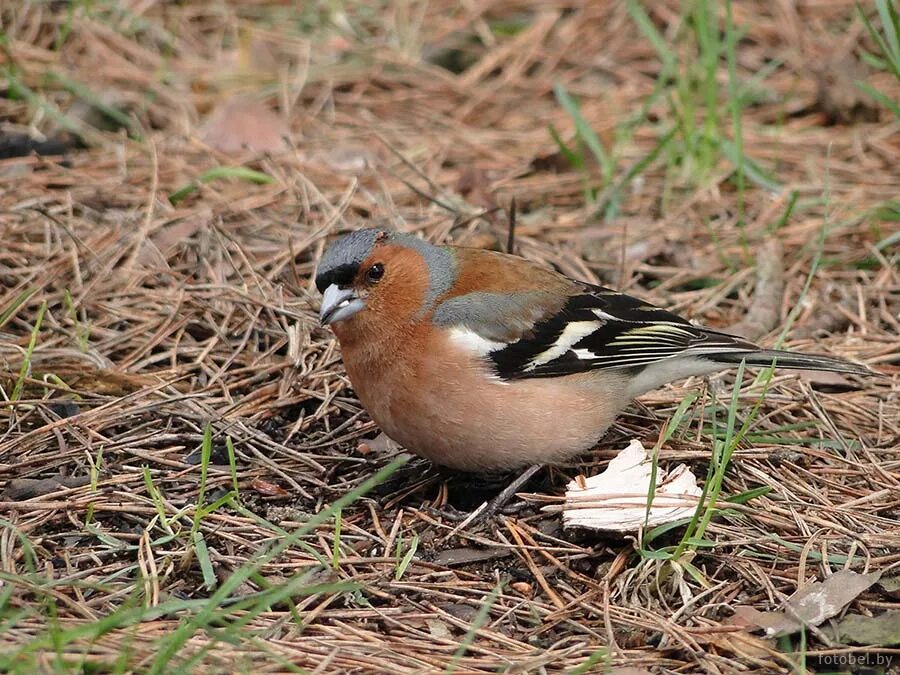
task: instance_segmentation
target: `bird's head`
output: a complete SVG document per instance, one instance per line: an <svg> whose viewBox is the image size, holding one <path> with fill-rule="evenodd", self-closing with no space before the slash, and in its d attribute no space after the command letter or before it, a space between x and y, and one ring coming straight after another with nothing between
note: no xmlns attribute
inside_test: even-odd
<svg viewBox="0 0 900 675"><path fill-rule="evenodd" d="M364 229L341 236L326 249L316 272L316 286L323 295L320 313L321 325L330 325L337 331L344 331L351 326L410 324L423 317L439 298L450 289L456 274L456 264L452 250L432 245L412 235L380 229Z"/></svg>

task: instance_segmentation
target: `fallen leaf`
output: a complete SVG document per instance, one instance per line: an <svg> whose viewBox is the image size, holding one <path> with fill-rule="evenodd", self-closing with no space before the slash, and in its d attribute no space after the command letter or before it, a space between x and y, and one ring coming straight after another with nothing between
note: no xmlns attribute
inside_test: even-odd
<svg viewBox="0 0 900 675"><path fill-rule="evenodd" d="M648 516L646 505L652 470L649 454L640 441L634 440L613 459L603 473L587 478L579 476L567 486L563 515L563 527L581 527L605 531L634 532L645 525L656 526L690 516L695 510L701 491L692 472L683 463L668 473L660 469L657 473L654 500Z"/></svg>
<svg viewBox="0 0 900 675"><path fill-rule="evenodd" d="M431 636L436 639L445 640L453 640L453 635L446 623L438 619L425 619L425 623Z"/></svg>
<svg viewBox="0 0 900 675"><path fill-rule="evenodd" d="M496 195L490 191L491 181L486 170L471 166L467 166L461 171L455 187L456 191L471 204L489 210L497 207Z"/></svg>
<svg viewBox="0 0 900 675"><path fill-rule="evenodd" d="M737 630L725 632L714 630L706 632L701 629L691 635L698 644L715 645L718 650L735 655L745 661L753 659L763 661L770 658L784 658L783 654L774 649L771 643L763 638L755 636L743 630ZM738 615L738 610L745 609L754 610L750 607L740 607L735 609L735 615L729 625L735 625L739 622L734 620Z"/></svg>
<svg viewBox="0 0 900 675"><path fill-rule="evenodd" d="M286 139L291 133L283 119L261 103L239 97L228 100L214 109L204 128L203 137L204 142L223 153L230 154L240 154L248 150L273 153L281 152L289 148Z"/></svg>
<svg viewBox="0 0 900 675"><path fill-rule="evenodd" d="M526 597L531 597L533 590L532 585L527 582L521 581L510 583L511 589L522 595Z"/></svg>
<svg viewBox="0 0 900 675"><path fill-rule="evenodd" d="M59 399L52 401L48 401L47 408L61 419L75 416L81 413L81 410L77 403L68 399Z"/></svg>
<svg viewBox="0 0 900 675"><path fill-rule="evenodd" d="M360 174L375 163L377 157L367 148L358 144L342 144L333 145L326 151L322 151L314 154L313 160L324 165L337 172L352 174Z"/></svg>
<svg viewBox="0 0 900 675"><path fill-rule="evenodd" d="M230 462L227 447L223 444L214 444L210 456L209 461L209 465L228 466ZM201 448L196 448L184 456L183 461L187 464L194 466L200 465L203 460L203 454Z"/></svg>
<svg viewBox="0 0 900 675"><path fill-rule="evenodd" d="M836 630L841 639L849 643L882 646L889 646L900 645L900 609L886 612L874 617L853 614L849 614L839 621Z"/></svg>
<svg viewBox="0 0 900 675"><path fill-rule="evenodd" d="M798 632L804 625L817 626L826 620L837 615L857 597L880 579L880 572L861 574L848 570L840 570L823 581L809 584L798 590L786 603L786 610L770 612L762 612L751 607L736 607L732 623L749 627L763 629L768 637L777 637Z"/></svg>
<svg viewBox="0 0 900 675"><path fill-rule="evenodd" d="M715 645L719 650L726 651L745 661L753 659L763 662L767 659L783 657L780 653L773 649L766 640L742 631L730 633L711 633L709 642Z"/></svg>
<svg viewBox="0 0 900 675"><path fill-rule="evenodd" d="M286 497L290 495L285 489L274 483L258 478L251 479L250 487L263 496L274 497Z"/></svg>
<svg viewBox="0 0 900 675"><path fill-rule="evenodd" d="M788 600L787 604L804 623L817 626L825 620L838 614L858 596L880 579L880 572L861 574L848 570L840 570L821 582L815 582L803 587Z"/></svg>
<svg viewBox="0 0 900 675"><path fill-rule="evenodd" d="M137 264L144 267L168 268L168 259L177 252L177 246L194 235L194 233L208 226L211 219L211 214L202 212L188 217L170 221L155 231L150 238L142 242L136 260Z"/></svg>
<svg viewBox="0 0 900 675"><path fill-rule="evenodd" d="M537 172L547 172L558 173L566 171L570 169L572 165L561 152L557 151L547 153L535 156L531 163L531 168Z"/></svg>
<svg viewBox="0 0 900 675"><path fill-rule="evenodd" d="M476 608L469 605L458 603L447 603L438 606L452 616L465 622L470 623L474 620L478 612Z"/></svg>
<svg viewBox="0 0 900 675"><path fill-rule="evenodd" d="M10 480L0 496L1 501L21 501L54 493L66 489L81 487L90 483L90 476L68 476L58 475L49 478L41 479L33 479L23 478Z"/></svg>
<svg viewBox="0 0 900 675"><path fill-rule="evenodd" d="M173 252L176 246L193 236L196 232L207 227L212 218L211 213L201 213L201 214L174 220L154 232L151 238L159 251L166 257Z"/></svg>
<svg viewBox="0 0 900 675"><path fill-rule="evenodd" d="M510 549L497 547L477 549L472 547L462 547L460 548L445 549L436 553L432 561L434 564L446 567L450 567L475 563L513 555Z"/></svg>
<svg viewBox="0 0 900 675"><path fill-rule="evenodd" d="M878 583L880 587L884 590L886 594L894 598L900 598L900 576L889 577L881 578Z"/></svg>
<svg viewBox="0 0 900 675"><path fill-rule="evenodd" d="M384 433L381 433L373 439L362 439L357 448L363 455L369 452L373 452L377 454L381 454L396 451L399 446ZM366 448L361 448L364 444Z"/></svg>
<svg viewBox="0 0 900 675"><path fill-rule="evenodd" d="M735 608L731 623L751 629L763 629L769 635L782 634L782 631L794 632L799 629L795 620L787 618L783 611L764 612L750 606L740 606Z"/></svg>
<svg viewBox="0 0 900 675"><path fill-rule="evenodd" d="M865 82L868 78L868 69L865 63L850 55L826 58L823 62L814 64L811 69L817 85L817 97L813 107L825 113L826 124L849 124L857 122L873 122L878 120L879 115L877 106L871 98L856 85L857 80Z"/></svg>

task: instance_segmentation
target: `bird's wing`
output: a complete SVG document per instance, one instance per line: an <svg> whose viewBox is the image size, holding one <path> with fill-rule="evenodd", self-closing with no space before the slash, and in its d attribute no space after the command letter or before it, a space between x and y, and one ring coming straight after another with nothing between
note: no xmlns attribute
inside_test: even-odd
<svg viewBox="0 0 900 675"><path fill-rule="evenodd" d="M504 379L515 379L559 376L599 369L625 368L639 370L654 363L680 357L694 357L757 352L757 346L740 338L693 325L677 315L627 295L602 287L578 283L574 291L561 298L529 294L504 294L492 298L460 296L445 314L453 319L444 323L457 341L486 358L498 376Z"/></svg>

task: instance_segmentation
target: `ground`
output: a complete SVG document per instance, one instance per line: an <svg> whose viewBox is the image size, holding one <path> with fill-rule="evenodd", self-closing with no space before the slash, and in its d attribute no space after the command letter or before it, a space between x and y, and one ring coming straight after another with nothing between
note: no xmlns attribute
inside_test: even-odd
<svg viewBox="0 0 900 675"><path fill-rule="evenodd" d="M26 2L3 6L0 192L0 623L3 672L657 672L832 672L885 665L900 658L897 639L859 637L844 620L896 612L900 556L900 245L900 88L868 26L883 36L887 3L819 2L471 2L283 3L260 0L248 3ZM780 371L768 381L749 371L675 383L636 401L594 450L564 466L543 470L501 514L471 526L454 519L492 494L487 482L439 471L383 441L354 395L332 334L318 325L313 270L329 237L362 226L390 226L441 241L504 249L515 202L515 251L584 280L615 286L703 323L795 349L865 362L882 376L866 378ZM658 449L663 470L685 460L718 500L698 507L698 521L636 538L562 529L559 512L541 510L576 474L594 475L634 437ZM767 638L745 608L776 612L792 594L845 569L882 577L839 603L837 616L781 638Z"/></svg>

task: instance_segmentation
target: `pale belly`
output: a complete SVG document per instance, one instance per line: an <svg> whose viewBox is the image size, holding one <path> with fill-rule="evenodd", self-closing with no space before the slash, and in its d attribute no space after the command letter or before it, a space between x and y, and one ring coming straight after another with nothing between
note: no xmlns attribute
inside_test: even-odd
<svg viewBox="0 0 900 675"><path fill-rule="evenodd" d="M348 363L348 372L360 399L373 419L387 435L407 449L440 465L467 471L503 470L536 464L562 462L592 447L613 421L617 412L628 403L624 385L616 375L606 374L602 385L596 373L550 378L524 379L507 382L486 378L484 371L469 367L452 367L451 363L420 366L412 376L394 369L356 383L352 366Z"/></svg>

